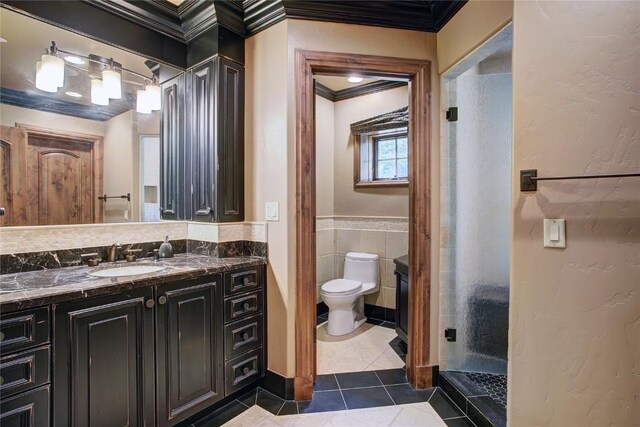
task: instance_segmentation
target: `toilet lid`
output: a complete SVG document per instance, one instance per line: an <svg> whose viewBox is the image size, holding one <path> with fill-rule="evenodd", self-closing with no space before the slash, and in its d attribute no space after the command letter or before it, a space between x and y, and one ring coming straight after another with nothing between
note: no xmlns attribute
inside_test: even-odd
<svg viewBox="0 0 640 427"><path fill-rule="evenodd" d="M322 285L322 291L333 294L350 294L355 293L361 290L362 286L361 282L345 279L336 279L328 282Z"/></svg>

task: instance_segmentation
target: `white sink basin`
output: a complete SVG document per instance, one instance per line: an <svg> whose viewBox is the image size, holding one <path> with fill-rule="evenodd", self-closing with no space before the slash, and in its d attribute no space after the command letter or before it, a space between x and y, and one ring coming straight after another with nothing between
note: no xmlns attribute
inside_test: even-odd
<svg viewBox="0 0 640 427"><path fill-rule="evenodd" d="M138 265L140 266L130 266L118 267L110 268L89 273L90 275L100 277L111 277L128 276L144 274L152 273L160 271L165 268L160 266Z"/></svg>

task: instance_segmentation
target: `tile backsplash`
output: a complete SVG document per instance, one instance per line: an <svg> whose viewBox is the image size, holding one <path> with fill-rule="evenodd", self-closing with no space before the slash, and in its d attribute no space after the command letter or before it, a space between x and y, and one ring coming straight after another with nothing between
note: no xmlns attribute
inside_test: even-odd
<svg viewBox="0 0 640 427"><path fill-rule="evenodd" d="M248 255L267 257L266 230L266 223L249 223L211 224L180 222L157 222L152 223L97 224L91 225L23 227L14 227L0 228L0 274L3 274L80 265L80 254L97 252L102 259L106 259L106 252L110 246L117 242L133 249L142 249L141 257L146 257L150 251L159 246L165 235L169 236L176 253L190 252L219 257L228 257Z"/></svg>
<svg viewBox="0 0 640 427"><path fill-rule="evenodd" d="M395 308L395 293L396 283L393 259L408 254L408 218L386 217L361 217L331 216L331 217L317 217L317 286L318 300L320 301L320 288L323 283L333 279L343 277L345 256L347 252L363 252L377 254L380 258L380 272L381 282L379 292L365 296L365 303L388 308Z"/></svg>

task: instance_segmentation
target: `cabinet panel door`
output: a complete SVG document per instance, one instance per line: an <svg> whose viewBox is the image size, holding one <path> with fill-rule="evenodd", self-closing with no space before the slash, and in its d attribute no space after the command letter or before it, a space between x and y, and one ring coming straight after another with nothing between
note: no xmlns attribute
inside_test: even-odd
<svg viewBox="0 0 640 427"><path fill-rule="evenodd" d="M223 357L222 296L220 275L205 279L168 285L158 286L157 335L156 339L158 364L157 377L158 417L158 425L174 425L219 400L223 397Z"/></svg>
<svg viewBox="0 0 640 427"><path fill-rule="evenodd" d="M218 124L217 139L218 173L217 188L217 218L219 222L244 221L244 67L234 62L224 58L218 58L218 71L219 75L217 120Z"/></svg>
<svg viewBox="0 0 640 427"><path fill-rule="evenodd" d="M184 151L185 139L184 118L185 76L181 74L166 82L161 87L162 95L161 133L160 168L160 207L162 219L184 219L184 196L185 192L184 167Z"/></svg>
<svg viewBox="0 0 640 427"><path fill-rule="evenodd" d="M55 358L54 388L56 426L138 426L154 424L154 381L153 310L149 307L153 289L147 288L116 296L64 303L56 307L54 352Z"/></svg>
<svg viewBox="0 0 640 427"><path fill-rule="evenodd" d="M0 403L0 425L3 427L41 427L50 425L50 390L48 386L25 392L8 399L3 399Z"/></svg>
<svg viewBox="0 0 640 427"><path fill-rule="evenodd" d="M214 198L215 190L215 176L217 168L215 153L215 132L216 126L214 120L215 73L214 60L210 60L190 71L190 120L191 178L193 186L192 207L193 212L192 216L195 221L212 221L215 214Z"/></svg>

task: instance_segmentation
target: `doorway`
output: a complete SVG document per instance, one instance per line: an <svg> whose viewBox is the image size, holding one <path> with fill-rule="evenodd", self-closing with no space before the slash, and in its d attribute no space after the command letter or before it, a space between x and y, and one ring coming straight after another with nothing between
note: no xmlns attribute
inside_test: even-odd
<svg viewBox="0 0 640 427"><path fill-rule="evenodd" d="M511 25L507 27L442 76L443 106L450 111L449 120L443 123L442 158L441 163L442 183L441 223L444 234L450 237L441 246L441 283L442 329L447 331L447 338L441 341L441 381L443 389L466 408L475 407L479 410L468 416L480 426L487 420L494 425L504 425L506 421L506 398L510 271L509 262L510 251L511 209L512 82L511 65Z"/></svg>
<svg viewBox="0 0 640 427"><path fill-rule="evenodd" d="M409 278L410 282L407 369L408 381L418 389L432 386L433 366L429 365L430 357L430 189L430 62L398 58L296 50L295 54L296 146L295 160L296 184L296 359L294 390L296 400L311 400L316 374L316 247L315 116L315 100L314 74L345 76L354 72L366 77L390 79L409 82L409 125L408 129L409 151Z"/></svg>

